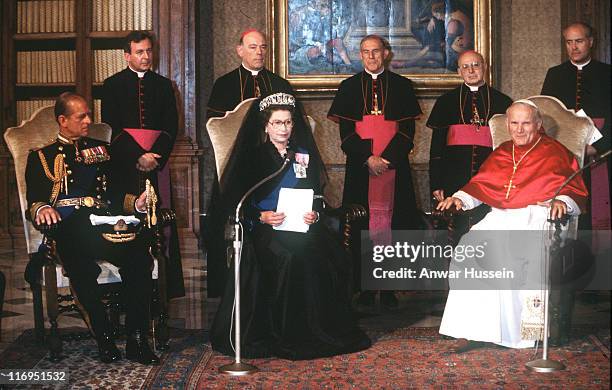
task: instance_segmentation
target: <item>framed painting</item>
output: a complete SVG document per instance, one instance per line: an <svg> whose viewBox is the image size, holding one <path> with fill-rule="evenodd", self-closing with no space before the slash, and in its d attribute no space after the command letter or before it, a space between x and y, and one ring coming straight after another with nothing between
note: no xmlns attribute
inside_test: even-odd
<svg viewBox="0 0 612 390"><path fill-rule="evenodd" d="M370 33L380 35L389 42L392 54L387 65L389 69L411 79L420 94L435 93L455 87L461 80L457 72L457 58L465 50L475 50L483 54L489 63L486 79L491 80L492 42L490 0L269 0L268 21L272 37L271 41L272 69L291 83L296 90L306 92L331 92L337 89L340 82L347 77L363 70L359 48L361 39Z"/></svg>

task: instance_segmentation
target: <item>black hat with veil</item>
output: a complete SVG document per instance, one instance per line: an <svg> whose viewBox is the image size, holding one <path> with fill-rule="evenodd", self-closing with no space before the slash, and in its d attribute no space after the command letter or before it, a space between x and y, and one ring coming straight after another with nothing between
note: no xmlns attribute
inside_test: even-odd
<svg viewBox="0 0 612 390"><path fill-rule="evenodd" d="M324 187L327 177L323 163L310 126L304 114L301 104L291 95L284 93L275 93L253 101L243 120L224 168L223 172L219 172L219 179L220 194L223 201L226 216L231 216L240 198L258 181L272 172L261 171L255 166L252 157L255 152L269 142L265 131L266 123L272 111L279 110L288 110L292 112L294 124L289 142L288 149L292 151L305 150L309 155L309 162L314 169L310 170L316 175L312 180L318 183L319 190Z"/></svg>

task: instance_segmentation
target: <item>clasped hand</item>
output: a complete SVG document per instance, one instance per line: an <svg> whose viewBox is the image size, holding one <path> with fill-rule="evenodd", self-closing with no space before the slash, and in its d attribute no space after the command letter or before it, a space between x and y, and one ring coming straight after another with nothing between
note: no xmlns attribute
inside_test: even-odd
<svg viewBox="0 0 612 390"><path fill-rule="evenodd" d="M390 163L389 161L379 156L372 155L368 158L367 163L369 174L373 176L378 176L383 174L389 169Z"/></svg>
<svg viewBox="0 0 612 390"><path fill-rule="evenodd" d="M34 221L35 225L51 225L59 223L62 219L58 211L54 207L46 206L39 209ZM147 195L145 190L137 199L135 203L135 207L137 211L142 213L146 211Z"/></svg>
<svg viewBox="0 0 612 390"><path fill-rule="evenodd" d="M448 197L440 201L436 207L436 210L442 211L447 210L453 206L458 210L462 210L464 206L463 202L459 198L453 197Z"/></svg>
<svg viewBox="0 0 612 390"><path fill-rule="evenodd" d="M553 199L552 201L542 202L538 202L539 206L550 207L550 219L554 220L562 218L567 212L567 207L566 203L562 201L557 199ZM458 198L454 197L447 197L447 198L439 202L435 209L442 211L446 210L454 206L458 210L463 209L464 205L462 201Z"/></svg>
<svg viewBox="0 0 612 390"><path fill-rule="evenodd" d="M282 224L286 216L283 212L265 211L260 212L259 222L273 226L278 226ZM314 211L310 211L305 213L303 219L306 224L310 225L314 223L318 220L318 212Z"/></svg>
<svg viewBox="0 0 612 390"><path fill-rule="evenodd" d="M153 170L159 166L157 159L162 157L159 154L148 152L139 157L136 165L139 171L148 172Z"/></svg>

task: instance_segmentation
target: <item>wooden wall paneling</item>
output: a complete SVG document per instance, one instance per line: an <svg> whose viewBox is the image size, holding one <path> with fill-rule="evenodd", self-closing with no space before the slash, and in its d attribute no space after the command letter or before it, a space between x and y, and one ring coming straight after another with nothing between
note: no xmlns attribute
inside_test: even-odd
<svg viewBox="0 0 612 390"><path fill-rule="evenodd" d="M1 52L0 89L2 92L0 119L0 131L3 135L6 128L15 125L15 101L13 88L9 88L16 75L16 56L13 55L13 35L15 31L15 18L11 17L15 14L16 3L12 1L3 1L0 10L1 31L0 54ZM12 188L16 188L14 174L12 159L4 141L3 136L0 142L0 245L6 247L11 245L11 222L10 211L13 203L11 198ZM11 173L13 178L11 183ZM10 187L12 183L15 187Z"/></svg>
<svg viewBox="0 0 612 390"><path fill-rule="evenodd" d="M177 212L177 222L180 229L181 242L185 243L196 239L199 234L199 163L202 153L197 141L196 132L197 125L195 105L195 24L196 0L159 0L158 6L157 29L159 49L159 62L158 69L159 73L171 79L175 86L177 94L177 104L180 118L176 143L170 161L173 184L173 191L174 207Z"/></svg>
<svg viewBox="0 0 612 390"><path fill-rule="evenodd" d="M595 31L595 46L592 54L595 59L607 63L611 63L610 44L610 0L562 0L561 4L562 10L562 23L561 30L571 23L578 21L587 23L593 27ZM563 50L563 59L565 62L568 58L562 36L560 37Z"/></svg>
<svg viewBox="0 0 612 390"><path fill-rule="evenodd" d="M76 6L75 15L77 15L76 20L77 41L76 44L77 48L76 55L77 81L76 90L84 96L93 112L93 98L92 94L93 74L93 60L91 40L89 37L89 32L92 31L93 13L93 0L76 1Z"/></svg>

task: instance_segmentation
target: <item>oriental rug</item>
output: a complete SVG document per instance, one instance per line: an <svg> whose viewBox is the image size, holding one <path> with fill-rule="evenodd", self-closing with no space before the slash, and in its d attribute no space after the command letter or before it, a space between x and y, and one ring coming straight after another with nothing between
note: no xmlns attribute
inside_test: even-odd
<svg viewBox="0 0 612 390"><path fill-rule="evenodd" d="M550 389L563 388L606 389L610 387L610 357L609 330L583 329L576 330L571 342L566 347L549 349L549 357L565 364L567 369L559 372L542 374L531 372L523 366L527 361L541 357L541 349L535 355L533 350L514 350L497 347L490 347L459 354L451 352L457 341L439 335L436 328L403 328L386 332L369 332L375 343L370 349L358 353L308 361L292 361L273 359L247 360L259 368L259 373L245 377L230 377L218 373L219 367L233 360L210 350L205 331L173 329L171 348L162 354L162 365L153 367L140 365L125 360L109 365L98 363L95 342L91 340L64 342L64 359L58 363L49 362L45 347L36 344L31 330L25 332L0 355L0 368L70 369L70 385L55 388L104 389L261 389L414 389L445 388L522 389L531 388Z"/></svg>

